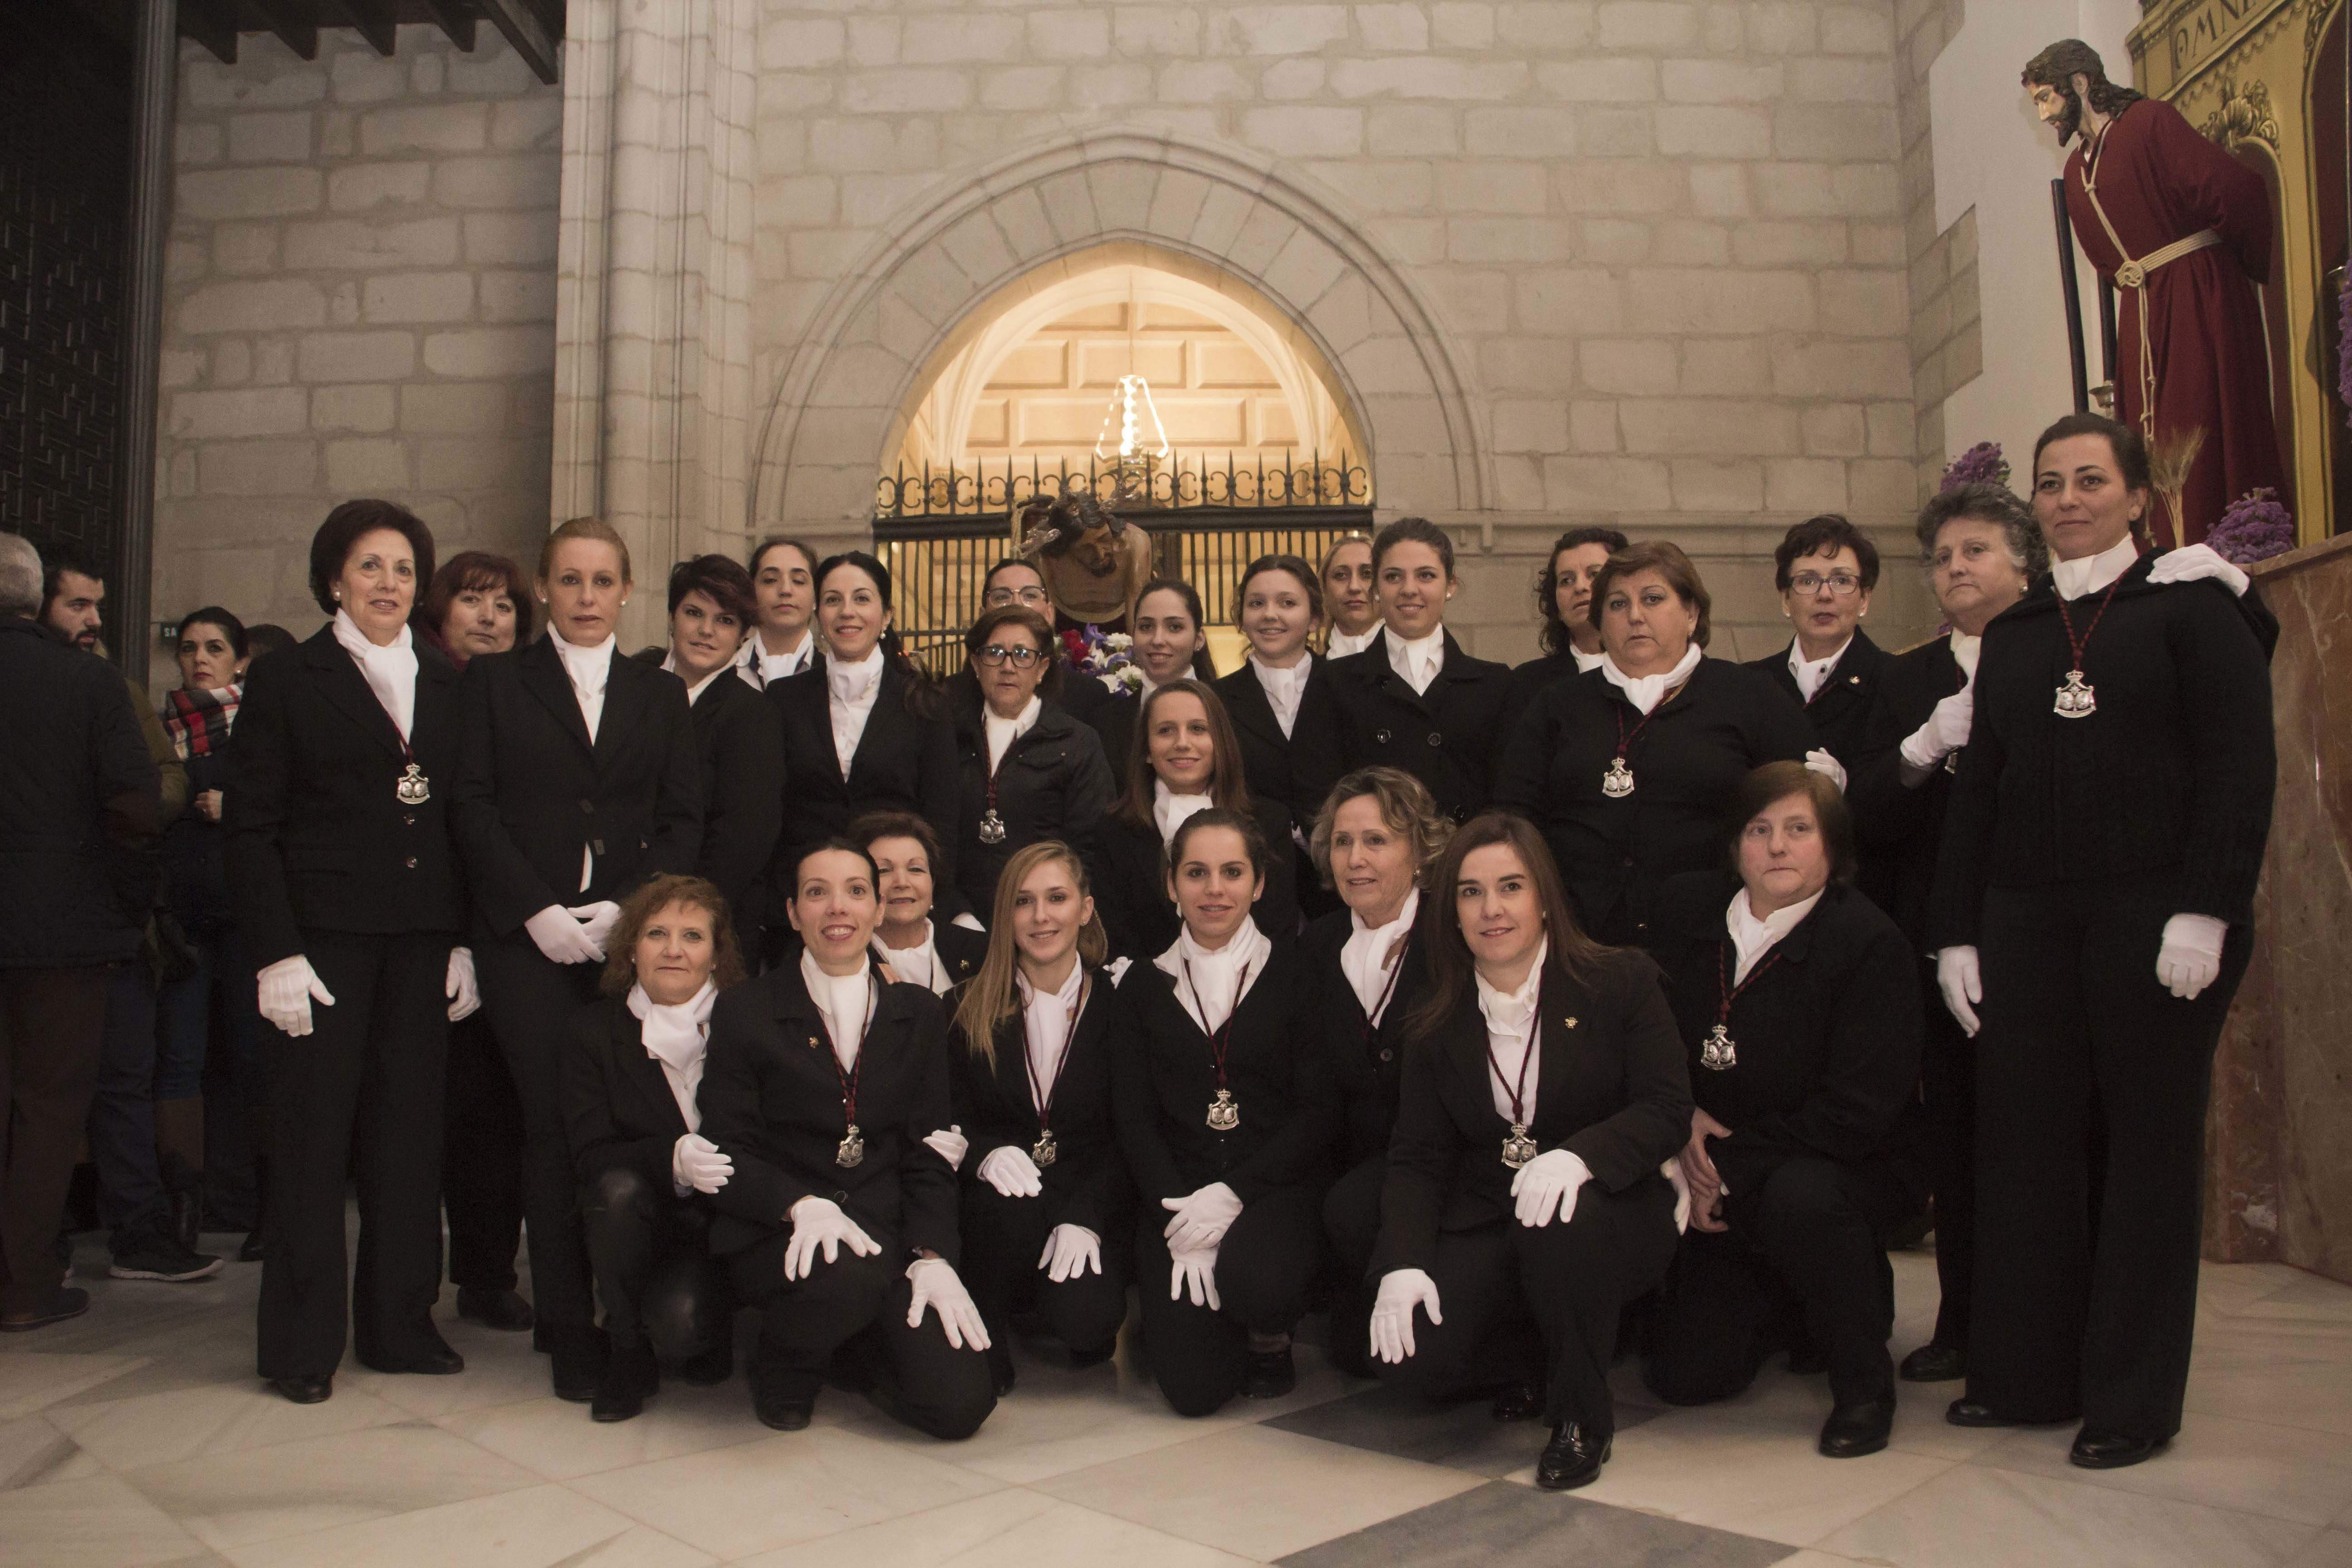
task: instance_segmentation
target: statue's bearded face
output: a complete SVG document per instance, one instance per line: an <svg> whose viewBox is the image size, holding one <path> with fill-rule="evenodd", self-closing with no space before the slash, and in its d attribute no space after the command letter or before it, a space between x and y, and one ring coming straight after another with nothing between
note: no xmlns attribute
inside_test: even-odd
<svg viewBox="0 0 2352 1568"><path fill-rule="evenodd" d="M1067 556L1090 575L1100 578L1109 576L1117 571L1119 563L1118 553L1112 531L1107 524L1086 529L1067 548Z"/></svg>
<svg viewBox="0 0 2352 1568"><path fill-rule="evenodd" d="M2061 147L2070 143L2079 132L2081 121L2081 99L2068 88L2043 83L2033 83L2030 89L2030 98L2041 120L2054 128Z"/></svg>

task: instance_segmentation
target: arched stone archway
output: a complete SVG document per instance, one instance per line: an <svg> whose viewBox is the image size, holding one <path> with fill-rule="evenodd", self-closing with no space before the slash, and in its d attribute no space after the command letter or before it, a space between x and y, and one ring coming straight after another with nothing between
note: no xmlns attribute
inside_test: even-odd
<svg viewBox="0 0 2352 1568"><path fill-rule="evenodd" d="M831 292L778 380L761 422L749 512L754 527L837 528L870 512L877 469L904 434L906 412L937 368L1013 299L1024 276L1057 279L1080 255L1125 240L1238 279L1285 320L1363 424L1382 507L1447 514L1484 509L1490 489L1465 379L1415 289L1328 201L1263 163L1173 136L1124 132L1070 136L1010 154L965 177L861 258Z"/></svg>

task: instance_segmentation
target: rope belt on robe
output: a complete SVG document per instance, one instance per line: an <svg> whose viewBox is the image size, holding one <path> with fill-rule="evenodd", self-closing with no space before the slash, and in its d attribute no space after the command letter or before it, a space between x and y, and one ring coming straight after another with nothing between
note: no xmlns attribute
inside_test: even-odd
<svg viewBox="0 0 2352 1568"><path fill-rule="evenodd" d="M2121 259L2115 272L2115 282L2136 297L2138 318L2139 375L2141 391L2139 419L2144 437L2152 446L2155 439L2154 416L2156 384L2150 330L2150 310L2146 285L2148 277L2160 268L2181 258L2224 243L2218 231L2207 228L2169 243L2139 258L2133 258L2096 195L2094 160L2085 158L2082 185L2095 213Z"/></svg>

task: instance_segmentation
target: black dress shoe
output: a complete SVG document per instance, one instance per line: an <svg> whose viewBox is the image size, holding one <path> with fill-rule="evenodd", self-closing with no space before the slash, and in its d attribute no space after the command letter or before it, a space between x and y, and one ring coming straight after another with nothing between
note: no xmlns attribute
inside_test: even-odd
<svg viewBox="0 0 2352 1568"><path fill-rule="evenodd" d="M1491 1417L1498 1423L1514 1423L1534 1419L1542 1415L1547 1402L1545 1388L1538 1383L1529 1378L1512 1384L1495 1395L1490 1410Z"/></svg>
<svg viewBox="0 0 2352 1568"><path fill-rule="evenodd" d="M1076 1370L1087 1370L1111 1361L1117 1352L1117 1342L1116 1338L1102 1346L1085 1349L1070 1347L1069 1355L1072 1367Z"/></svg>
<svg viewBox="0 0 2352 1568"><path fill-rule="evenodd" d="M693 1386L715 1386L727 1381L732 1375L734 1362L734 1347L731 1342L723 1341L709 1350L679 1363L676 1370L680 1380Z"/></svg>
<svg viewBox="0 0 2352 1568"><path fill-rule="evenodd" d="M1001 1398L1011 1393L1016 1384L1016 1372L1009 1348L1002 1340L992 1340L984 1353L989 1368L995 1394Z"/></svg>
<svg viewBox="0 0 2352 1568"><path fill-rule="evenodd" d="M383 1358L362 1355L358 1358L363 1365L380 1373L400 1374L452 1375L464 1372L466 1364L463 1356L434 1332L428 1330L422 1349L408 1355L396 1358Z"/></svg>
<svg viewBox="0 0 2352 1568"><path fill-rule="evenodd" d="M263 1261L266 1257L266 1243L262 1233L257 1227L247 1236L237 1253L237 1262L247 1263Z"/></svg>
<svg viewBox="0 0 2352 1568"><path fill-rule="evenodd" d="M2086 1430L2077 1436L2070 1450L2069 1460L2074 1466L2093 1469L2110 1469L2133 1466L2151 1458L2168 1445L2168 1438L2145 1438L2114 1435L2095 1435Z"/></svg>
<svg viewBox="0 0 2352 1568"><path fill-rule="evenodd" d="M1963 1397L1954 1401L1948 1407L1946 1417L1948 1424L1964 1427L1989 1428L2021 1426L2031 1423L2000 1415L1984 1404Z"/></svg>
<svg viewBox="0 0 2352 1568"><path fill-rule="evenodd" d="M1537 1485L1543 1489L1561 1490L1580 1488L1596 1479L1611 1453L1612 1443L1612 1435L1591 1433L1575 1422L1557 1425L1537 1464Z"/></svg>
<svg viewBox="0 0 2352 1568"><path fill-rule="evenodd" d="M1900 1364L1899 1374L1904 1381L1924 1383L1956 1381L1966 1377L1967 1359L1965 1348L1943 1344L1931 1341L1910 1352Z"/></svg>
<svg viewBox="0 0 2352 1568"><path fill-rule="evenodd" d="M814 1396L800 1396L772 1388L762 1388L755 1379L753 1386L753 1405L756 1417L764 1426L778 1431L799 1431L810 1426L815 1403Z"/></svg>
<svg viewBox="0 0 2352 1568"><path fill-rule="evenodd" d="M648 1397L658 1391L660 1377L658 1363L649 1345L642 1342L629 1346L614 1346L591 1400L592 1419L602 1424L629 1420L641 1413Z"/></svg>
<svg viewBox="0 0 2352 1568"><path fill-rule="evenodd" d="M1881 1397L1865 1401L1836 1404L1821 1431L1817 1447L1823 1456L1833 1458L1855 1458L1880 1451L1887 1447L1897 1405L1891 1392Z"/></svg>
<svg viewBox="0 0 2352 1568"><path fill-rule="evenodd" d="M1296 1387L1296 1373L1292 1349L1286 1344L1279 1350L1250 1352L1241 1393L1250 1398L1275 1398L1288 1394Z"/></svg>
<svg viewBox="0 0 2352 1568"><path fill-rule="evenodd" d="M590 1326L555 1327L549 1330L552 1388L556 1397L572 1403L591 1402L601 1381L609 1355L609 1342L602 1330Z"/></svg>
<svg viewBox="0 0 2352 1568"><path fill-rule="evenodd" d="M79 1288L60 1287L54 1289L47 1300L37 1307L0 1317L0 1331L17 1332L28 1331L84 1315L89 1309L89 1293Z"/></svg>
<svg viewBox="0 0 2352 1568"><path fill-rule="evenodd" d="M456 1312L461 1318L500 1331L517 1332L534 1328L535 1316L531 1303L511 1289L495 1289L488 1288L459 1287L456 1296Z"/></svg>
<svg viewBox="0 0 2352 1568"><path fill-rule="evenodd" d="M271 1388L290 1402L299 1405L311 1405L325 1402L331 1395L331 1375L313 1376L285 1376L268 1380Z"/></svg>

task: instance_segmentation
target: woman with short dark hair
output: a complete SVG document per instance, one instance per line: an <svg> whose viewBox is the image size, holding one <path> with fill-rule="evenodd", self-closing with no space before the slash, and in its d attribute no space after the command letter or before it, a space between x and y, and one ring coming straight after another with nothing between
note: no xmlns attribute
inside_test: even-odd
<svg viewBox="0 0 2352 1568"><path fill-rule="evenodd" d="M1783 651L1748 662L1806 709L1822 747L1850 770L1860 761L1864 731L1888 657L1862 629L1880 573L1879 552L1869 537L1842 515L1828 512L1792 525L1774 552L1776 588L1781 595L1783 615L1792 625L1792 641Z"/></svg>
<svg viewBox="0 0 2352 1568"><path fill-rule="evenodd" d="M418 617L420 634L435 644L461 673L469 659L478 654L504 652L532 640L533 624L530 579L521 568L509 557L480 551L467 551L441 562L426 592Z"/></svg>
<svg viewBox="0 0 2352 1568"><path fill-rule="evenodd" d="M977 973L988 949L988 937L975 921L970 924L936 919L941 863L940 837L928 821L908 811L873 811L851 823L847 837L865 847L876 863L881 908L874 942L876 959L888 965L898 981L921 985L943 998Z"/></svg>
<svg viewBox="0 0 2352 1568"><path fill-rule="evenodd" d="M1513 711L1517 710L1552 680L1597 668L1604 652L1598 629L1588 613L1592 586L1610 556L1629 547L1626 536L1616 529L1586 526L1565 530L1554 542L1536 581L1535 598L1542 622L1538 634L1539 657L1517 667L1513 672Z"/></svg>

